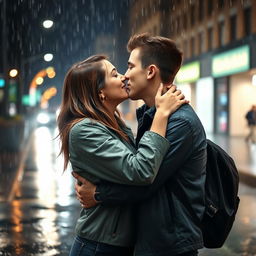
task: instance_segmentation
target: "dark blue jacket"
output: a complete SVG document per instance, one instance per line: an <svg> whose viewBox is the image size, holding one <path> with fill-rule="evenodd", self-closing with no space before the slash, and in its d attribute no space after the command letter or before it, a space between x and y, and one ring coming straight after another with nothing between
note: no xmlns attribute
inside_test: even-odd
<svg viewBox="0 0 256 256"><path fill-rule="evenodd" d="M249 125L256 125L256 111L251 110L249 111L248 111L245 117L246 117L248 124Z"/></svg>
<svg viewBox="0 0 256 256"><path fill-rule="evenodd" d="M186 104L181 107L169 118L166 136L171 145L168 152L163 161L156 179L152 185L140 187L136 186L128 186L106 183L99 185L96 190L100 192L100 199L105 205L110 204L136 203L136 232L135 256L165 256L174 255L190 251L196 250L203 247L202 235L200 228L197 223L202 216L204 211L204 191L206 159L206 136L202 125L199 119L190 105ZM155 112L155 108L148 108L144 105L137 111L138 125L137 141L139 141L145 131L150 128ZM183 190L186 200L180 202L173 190ZM198 219L196 220L191 215L187 205L191 205L194 212Z"/></svg>

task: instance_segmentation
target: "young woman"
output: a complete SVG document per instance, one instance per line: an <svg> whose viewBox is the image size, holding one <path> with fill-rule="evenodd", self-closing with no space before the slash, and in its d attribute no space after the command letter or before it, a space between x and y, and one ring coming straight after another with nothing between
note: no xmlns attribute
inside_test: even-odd
<svg viewBox="0 0 256 256"><path fill-rule="evenodd" d="M166 93L162 95L162 86L160 86L155 99L156 113L150 130L145 133L136 150L132 133L130 129L126 127L117 110L117 106L128 98L128 91L125 85L125 77L119 74L114 66L107 60L105 56L95 55L71 67L67 74L64 82L62 103L58 121L59 133L62 145L61 151L64 155L64 169L70 161L73 170L85 178L96 184L103 180L130 185L144 185L152 183L156 176L162 160L169 147L169 142L165 139L165 135L168 116L175 111L178 107L187 102L180 91L175 91L175 87L171 87ZM69 256L80 255L88 256L93 255L132 255L134 222L133 217L134 208L130 205L107 207L100 204L90 209L82 209L76 227L76 236Z"/></svg>

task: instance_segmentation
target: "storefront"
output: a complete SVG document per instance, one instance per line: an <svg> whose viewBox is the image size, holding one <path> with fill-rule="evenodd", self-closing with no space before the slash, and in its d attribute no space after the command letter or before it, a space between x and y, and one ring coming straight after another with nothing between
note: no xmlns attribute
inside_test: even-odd
<svg viewBox="0 0 256 256"><path fill-rule="evenodd" d="M214 132L214 124L213 120L214 116L214 82L212 77L206 77L199 79L196 83L196 100L195 109L202 123L207 134L210 134Z"/></svg>
<svg viewBox="0 0 256 256"><path fill-rule="evenodd" d="M232 136L243 136L246 132L246 121L244 117L251 104L256 104L256 86L253 86L252 81L252 77L255 72L250 68L250 49L249 45L244 45L213 56L212 63L212 75L214 78L215 98L214 105L214 129L217 134L228 134Z"/></svg>
<svg viewBox="0 0 256 256"><path fill-rule="evenodd" d="M200 63L199 61L196 61L189 63L182 66L176 76L175 83L178 87L178 89L182 90L183 93L190 102L190 103L194 108L196 103L195 94L195 83L200 77Z"/></svg>
<svg viewBox="0 0 256 256"><path fill-rule="evenodd" d="M209 133L213 133L213 105L214 103L213 78L208 76L209 77L200 78L201 72L200 63L198 60L193 62L189 63L182 66L176 77L176 82L179 88L185 94L186 98L190 100L190 103L195 110L201 121L203 125L206 132Z"/></svg>

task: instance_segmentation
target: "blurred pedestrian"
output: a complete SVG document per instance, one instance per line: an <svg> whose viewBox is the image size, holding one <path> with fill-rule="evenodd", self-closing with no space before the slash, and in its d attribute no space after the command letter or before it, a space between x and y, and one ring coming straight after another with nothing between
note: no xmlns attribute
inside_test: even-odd
<svg viewBox="0 0 256 256"><path fill-rule="evenodd" d="M245 117L246 118L249 130L249 132L247 136L246 135L246 140L247 142L251 141L252 143L256 143L256 105L252 105L251 109L248 111Z"/></svg>
<svg viewBox="0 0 256 256"><path fill-rule="evenodd" d="M93 183L98 184L103 180L126 185L144 185L152 183L158 171L162 160L170 146L169 142L165 137L168 118L178 107L187 102L182 93L173 86L162 95L163 86L157 85L157 93L153 99L156 106L156 112L150 130L142 136L137 151L132 132L121 119L116 107L129 97L125 83L125 77L119 74L114 66L104 56L96 55L72 66L65 77L62 102L58 119L59 132L61 143L61 152L64 156L64 170L70 161L73 170ZM130 203L122 207L118 206L104 206L100 205L88 210L82 208L76 227L76 236L70 252L70 256L78 255L89 256L95 255L118 256L132 255L134 243L134 209Z"/></svg>

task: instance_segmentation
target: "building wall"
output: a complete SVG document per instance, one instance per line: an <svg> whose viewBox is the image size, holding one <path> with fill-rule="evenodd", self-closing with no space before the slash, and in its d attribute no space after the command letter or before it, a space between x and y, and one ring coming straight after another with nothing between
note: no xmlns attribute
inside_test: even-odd
<svg viewBox="0 0 256 256"><path fill-rule="evenodd" d="M132 7L130 11L130 20L131 34L147 32L151 33L153 35L166 35L166 31L168 31L166 21L166 17L168 16L171 6L172 0L137 0L133 2Z"/></svg>
<svg viewBox="0 0 256 256"><path fill-rule="evenodd" d="M181 1L176 3L175 10L172 14L169 19L170 24L172 24L172 30L170 36L174 38L183 50L185 59L187 59L226 45L235 40L238 40L246 36L244 11L247 7L251 9L251 33L256 33L256 1L252 0L247 0L243 1L237 0L224 0L220 1L204 0L193 0L188 5L188 1ZM236 14L236 26L235 31L236 35L234 39L231 36L231 17ZM223 24L223 36L223 40L220 31L220 24Z"/></svg>
<svg viewBox="0 0 256 256"><path fill-rule="evenodd" d="M251 57L250 68L256 67L255 60L256 52L253 41L256 33L256 0L170 0L159 0L155 1L141 0L135 0L131 10L131 18L130 23L132 33L151 32L153 27L156 27L155 31L161 35L174 39L183 51L184 60L183 61L184 65L198 59L201 64L201 73L200 78L208 77L212 77L211 69L212 57L217 54L223 52L233 49L244 44L249 44ZM230 92L229 119L230 135L244 135L247 131L244 115L254 101L255 105L256 89L251 84L252 71L256 74L256 70L252 70L243 75L239 74L229 76L230 80ZM195 102L191 99L193 105L198 106L197 97L195 98ZM214 102L214 95L212 95L211 102ZM196 96L200 95L200 92L196 92ZM163 34L164 30L168 34ZM213 115L211 121L214 121ZM131 104L137 104L136 102Z"/></svg>

